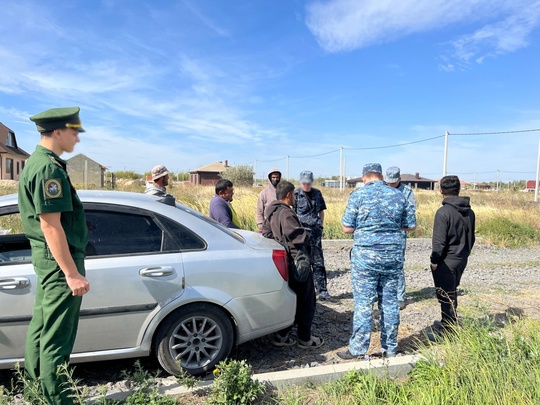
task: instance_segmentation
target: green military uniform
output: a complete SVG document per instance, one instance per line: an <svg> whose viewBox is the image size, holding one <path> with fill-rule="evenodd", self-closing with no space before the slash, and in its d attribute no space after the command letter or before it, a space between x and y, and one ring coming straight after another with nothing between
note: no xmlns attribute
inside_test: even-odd
<svg viewBox="0 0 540 405"><path fill-rule="evenodd" d="M74 403L63 385L65 378L57 375L58 366L68 363L75 339L77 330L82 297L74 296L66 281L65 275L52 255L41 228L40 214L51 213L61 213L61 224L64 230L72 257L80 274L85 275L84 260L87 241L87 229L83 207L69 178L66 169L66 163L52 151L39 144L28 160L20 179L18 202L25 232L31 243L33 264L37 277L36 296L33 315L28 331L25 358L25 371L28 378L35 380L40 378L44 397L48 404L62 405ZM30 118L35 122L40 132L46 132L60 128L74 128L81 131L78 115L79 109L54 109Z"/></svg>

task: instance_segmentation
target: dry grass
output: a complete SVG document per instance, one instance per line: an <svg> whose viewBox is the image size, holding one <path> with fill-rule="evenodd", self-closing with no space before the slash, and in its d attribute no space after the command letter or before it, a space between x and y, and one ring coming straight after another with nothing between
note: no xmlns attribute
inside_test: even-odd
<svg viewBox="0 0 540 405"><path fill-rule="evenodd" d="M471 203L477 217L477 234L485 243L501 246L511 247L524 246L540 246L540 205L534 203L532 193L510 192L478 192L466 191L462 194L471 196ZM340 222L351 189L341 193L337 190L331 189L322 189L327 205L324 238L331 239L341 239L349 237L342 232ZM418 203L417 220L417 229L409 236L414 237L430 237L432 232L433 218L441 203L441 197L438 192L418 190L416 194ZM178 201L207 215L210 200L214 195L213 187L173 185L168 188ZM252 230L256 229L255 216L257 197L262 188L236 188L233 205L238 215L242 228ZM124 183L120 182L118 189L124 191L144 192L144 187L133 181ZM0 184L0 194L6 194L16 192L16 187L11 184Z"/></svg>

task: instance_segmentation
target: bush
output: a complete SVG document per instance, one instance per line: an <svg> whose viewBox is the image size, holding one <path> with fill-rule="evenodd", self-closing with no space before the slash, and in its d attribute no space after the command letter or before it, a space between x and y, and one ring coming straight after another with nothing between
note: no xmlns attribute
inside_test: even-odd
<svg viewBox="0 0 540 405"><path fill-rule="evenodd" d="M252 379L252 368L247 364L245 360L224 360L218 364L213 373L216 377L210 392L210 397L207 403L212 404L250 404L261 395L265 392L265 386L261 383Z"/></svg>
<svg viewBox="0 0 540 405"><path fill-rule="evenodd" d="M115 171L113 173L118 181L119 179L130 180L138 180L143 178L143 174L137 173L133 171Z"/></svg>
<svg viewBox="0 0 540 405"><path fill-rule="evenodd" d="M540 231L536 229L533 225L526 223L516 222L506 217L500 216L491 216L493 217L484 218L477 224L477 233L483 236L486 242L495 245L499 245L511 247L518 247L533 244L540 242Z"/></svg>

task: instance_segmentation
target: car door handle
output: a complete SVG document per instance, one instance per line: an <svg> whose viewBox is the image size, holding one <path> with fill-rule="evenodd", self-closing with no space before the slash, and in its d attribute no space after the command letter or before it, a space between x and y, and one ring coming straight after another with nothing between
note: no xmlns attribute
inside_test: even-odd
<svg viewBox="0 0 540 405"><path fill-rule="evenodd" d="M158 267L152 267L144 268L139 271L140 276L147 277L163 277L172 275L174 272L174 268L171 266L160 266Z"/></svg>
<svg viewBox="0 0 540 405"><path fill-rule="evenodd" d="M8 278L0 279L0 290L8 290L21 289L28 288L30 285L30 281L28 278L22 277L16 277L14 278Z"/></svg>

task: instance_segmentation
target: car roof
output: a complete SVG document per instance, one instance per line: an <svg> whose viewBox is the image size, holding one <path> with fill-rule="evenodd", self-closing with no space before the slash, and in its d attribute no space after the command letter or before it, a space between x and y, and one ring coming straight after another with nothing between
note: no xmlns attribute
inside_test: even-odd
<svg viewBox="0 0 540 405"><path fill-rule="evenodd" d="M156 196L133 192L99 190L82 190L77 192L78 195L82 202L89 203L103 203L133 206L144 208L154 211L161 209L155 204L166 204L161 198ZM0 205L17 204L17 194L8 194L0 197ZM177 203L181 207L190 210L189 208Z"/></svg>

